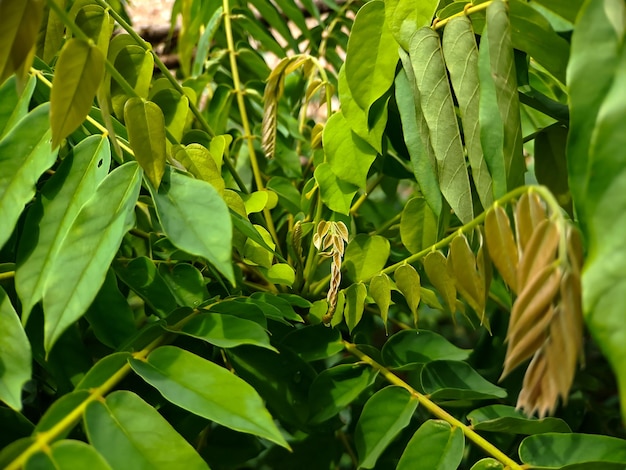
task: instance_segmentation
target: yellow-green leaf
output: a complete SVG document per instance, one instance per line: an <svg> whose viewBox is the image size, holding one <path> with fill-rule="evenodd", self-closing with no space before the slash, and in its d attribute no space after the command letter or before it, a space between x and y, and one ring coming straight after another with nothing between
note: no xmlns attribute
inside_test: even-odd
<svg viewBox="0 0 626 470"><path fill-rule="evenodd" d="M202 144L193 143L183 147L178 147L175 151L174 158L178 161L195 177L210 183L217 189L220 194L224 194L225 185L224 181L212 155Z"/></svg>
<svg viewBox="0 0 626 470"><path fill-rule="evenodd" d="M166 158L166 136L164 116L160 108L154 103L138 98L130 98L123 109L128 132L129 142L135 154L135 158L143 169L153 186L158 189L164 174Z"/></svg>
<svg viewBox="0 0 626 470"><path fill-rule="evenodd" d="M376 276L370 281L369 288L369 294L379 308L382 319L386 329L387 327L388 311L391 303L391 282L388 276L384 273Z"/></svg>
<svg viewBox="0 0 626 470"><path fill-rule="evenodd" d="M396 285L405 298L412 314L413 315L414 323L417 327L418 319L418 314L417 309L420 302L421 295L420 282L420 277L416 270L410 265L406 264L397 268L394 274Z"/></svg>
<svg viewBox="0 0 626 470"><path fill-rule="evenodd" d="M52 148L57 147L61 141L76 129L85 119L90 110L100 83L104 74L105 64L105 58L101 51L94 45L79 39L71 39L64 45L57 63L52 85L50 99L51 107L50 114L52 133Z"/></svg>
<svg viewBox="0 0 626 470"><path fill-rule="evenodd" d="M345 292L345 307L344 316L350 332L357 326L361 319L363 314L365 300L367 295L367 289L363 283L358 283L350 286Z"/></svg>

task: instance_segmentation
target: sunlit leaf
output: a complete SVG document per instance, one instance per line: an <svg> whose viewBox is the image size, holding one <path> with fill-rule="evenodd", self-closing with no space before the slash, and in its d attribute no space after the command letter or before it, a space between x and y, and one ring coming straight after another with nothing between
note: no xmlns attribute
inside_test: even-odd
<svg viewBox="0 0 626 470"><path fill-rule="evenodd" d="M390 252L390 245L388 240L381 236L371 236L363 234L359 234L351 240L346 249L343 264L349 277L355 281L364 281L376 274L384 267Z"/></svg>
<svg viewBox="0 0 626 470"><path fill-rule="evenodd" d="M170 469L174 466L183 466L187 469L208 469L208 466L187 441L151 406L134 393L126 391L115 391L104 400L91 402L84 413L84 425L90 442L100 454L104 456L113 470L132 468Z"/></svg>
<svg viewBox="0 0 626 470"><path fill-rule="evenodd" d="M363 314L365 300L367 295L367 290L364 284L359 282L359 283L351 285L345 292L345 307L344 316L349 330L351 331L357 326L361 319Z"/></svg>
<svg viewBox="0 0 626 470"><path fill-rule="evenodd" d="M231 260L232 226L228 207L215 188L208 183L184 176L166 166L166 171L158 192L150 185L150 189L160 221L167 236L176 247L191 254L204 257L210 262L230 281L234 284L234 276Z"/></svg>
<svg viewBox="0 0 626 470"><path fill-rule="evenodd" d="M420 197L416 197L408 200L402 212L400 224L400 233L402 242L411 253L416 253L425 249L436 243L438 234L438 223L437 218L425 199Z"/></svg>
<svg viewBox="0 0 626 470"><path fill-rule="evenodd" d="M130 360L131 366L145 380L154 386L170 401L191 412L241 432L245 432L257 435L284 447L290 448L274 423L257 392L248 384L222 367L182 349L171 346L163 346L151 352L146 361Z"/></svg>
<svg viewBox="0 0 626 470"><path fill-rule="evenodd" d="M50 98L50 118L52 133L52 146L56 147L84 121L91 108L94 99L105 70L105 58L100 49L96 46L80 39L73 38L66 42L61 51L55 70Z"/></svg>
<svg viewBox="0 0 626 470"><path fill-rule="evenodd" d="M0 225L0 248L4 245L9 238L25 206L35 194L35 185L41 174L51 166L56 159L57 151L51 148L50 139L49 104L43 104L32 111L25 117L7 134L0 140L0 166L2 170L0 174L0 213L4 222Z"/></svg>
<svg viewBox="0 0 626 470"><path fill-rule="evenodd" d="M25 85L23 90L18 90L17 77L12 77L5 81L0 87L0 139L20 121L29 112L29 104L37 81L35 77L31 77Z"/></svg>
<svg viewBox="0 0 626 470"><path fill-rule="evenodd" d="M107 270L120 245L123 236L132 226L134 222L133 209L138 197L141 181L141 169L132 161L119 167L108 175L98 187L92 197L80 210L60 246L43 293L43 304L45 314L44 345L48 353L64 330L83 315L95 297L106 276Z"/></svg>
<svg viewBox="0 0 626 470"><path fill-rule="evenodd" d="M471 400L491 398L503 398L507 396L506 390L489 382L465 362L445 360L429 362L423 368L421 372L421 381L425 392L435 401L452 400Z"/></svg>
<svg viewBox="0 0 626 470"><path fill-rule="evenodd" d="M94 470L110 470L111 468L105 459L91 446L83 442L74 440L64 440L55 443L45 452L41 451L37 452L30 457L24 467L27 470L55 470L63 468L88 468Z"/></svg>

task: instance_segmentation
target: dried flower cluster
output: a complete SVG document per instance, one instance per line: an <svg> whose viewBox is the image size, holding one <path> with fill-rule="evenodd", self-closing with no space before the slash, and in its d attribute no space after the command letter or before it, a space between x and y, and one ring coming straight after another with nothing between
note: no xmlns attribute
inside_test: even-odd
<svg viewBox="0 0 626 470"><path fill-rule="evenodd" d="M511 228L507 214L502 207L496 206L488 212L485 223L486 239L490 257L504 280L517 296L512 307L507 336L507 350L501 379L522 363L532 357L525 375L517 406L530 414L537 412L541 417L554 412L559 399L566 401L574 376L582 345L582 320L580 274L582 262L582 251L579 232L558 214L548 214L542 201L536 193L530 192L522 195L515 208L515 237Z"/></svg>
<svg viewBox="0 0 626 470"><path fill-rule="evenodd" d="M321 255L332 258L331 269L331 277L329 289L327 295L327 300L329 307L327 312L323 319L325 324L330 323L337 306L337 297L341 280L341 266L345 245L348 241L348 231L346 226L343 222L325 221L321 221L318 225L317 230L313 237L314 246L319 250Z"/></svg>

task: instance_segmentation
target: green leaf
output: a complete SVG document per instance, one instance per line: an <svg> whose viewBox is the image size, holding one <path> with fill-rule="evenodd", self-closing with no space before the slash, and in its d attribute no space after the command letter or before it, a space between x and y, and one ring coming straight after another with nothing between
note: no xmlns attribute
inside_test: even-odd
<svg viewBox="0 0 626 470"><path fill-rule="evenodd" d="M314 369L289 349L280 349L280 355L268 350L244 346L225 351L237 374L253 386L266 402L273 416L288 424L300 427L304 426L309 414L308 397L309 389L316 374Z"/></svg>
<svg viewBox="0 0 626 470"><path fill-rule="evenodd" d="M268 335L264 328L257 323L253 321L226 314L208 313L206 314L200 314L192 318L179 330L169 330L175 332L201 339L220 348L230 348L239 346L243 344L247 344L269 349L277 352L275 348L271 345Z"/></svg>
<svg viewBox="0 0 626 470"><path fill-rule="evenodd" d="M234 275L231 262L232 228L228 207L215 188L210 184L200 180L193 179L180 174L166 166L166 170L160 187L157 192L150 184L149 188L155 204L159 219L167 236L176 247L191 254L204 257L211 263L234 285Z"/></svg>
<svg viewBox="0 0 626 470"><path fill-rule="evenodd" d="M84 416L84 425L90 442L105 458L113 470L119 470L131 468L170 469L174 466L189 469L208 469L208 466L187 441L152 407L132 392L124 391L115 391L107 397L105 401L93 401L87 406Z"/></svg>
<svg viewBox="0 0 626 470"><path fill-rule="evenodd" d="M400 56L403 66L396 78L395 85L396 101L400 115L405 143L410 157L414 175L423 195L435 215L440 216L442 209L442 195L440 191L436 158L432 147L427 123L421 110L421 99L410 60L409 55L404 51L400 51Z"/></svg>
<svg viewBox="0 0 626 470"><path fill-rule="evenodd" d="M369 279L383 269L388 258L390 250L390 243L386 238L379 235L371 236L364 234L358 234L349 243L345 252L343 265L346 270L349 277L354 281L364 281Z"/></svg>
<svg viewBox="0 0 626 470"><path fill-rule="evenodd" d="M438 221L436 216L424 198L420 197L416 197L410 199L405 205L401 215L400 232L402 242L411 253L417 253L435 244L438 239Z"/></svg>
<svg viewBox="0 0 626 470"><path fill-rule="evenodd" d="M525 52L555 77L564 84L566 79L566 71L570 50L568 42L554 31L549 21L536 9L521 0L514 0L509 3L509 12L512 29L511 40L514 48Z"/></svg>
<svg viewBox="0 0 626 470"><path fill-rule="evenodd" d="M255 292L244 301L247 303L251 303L260 307L266 316L278 320L286 319L292 321L303 322L302 317L296 313L288 301L274 294L263 292Z"/></svg>
<svg viewBox="0 0 626 470"><path fill-rule="evenodd" d="M288 264L284 263L278 263L272 265L267 271L266 276L267 280L272 283L281 285L290 286L295 282L295 272L293 268Z"/></svg>
<svg viewBox="0 0 626 470"><path fill-rule="evenodd" d="M344 314L345 320L350 332L357 326L361 319L363 314L365 301L367 296L367 289L363 283L359 282L348 287L345 292L345 309Z"/></svg>
<svg viewBox="0 0 626 470"><path fill-rule="evenodd" d="M365 187L369 170L376 157L376 153L371 146L354 134L342 113L338 112L332 115L324 127L323 136L323 142L326 159L335 175L341 180L361 188Z"/></svg>
<svg viewBox="0 0 626 470"><path fill-rule="evenodd" d="M570 98L572 113L572 123L567 144L569 179L577 214L587 241L588 251L582 278L582 293L584 316L592 334L616 372L622 406L622 417L626 420L626 365L623 360L626 349L626 330L623 320L623 313L626 306L626 278L624 274L626 251L623 242L623 235L626 228L626 206L623 195L626 190L626 173L623 156L626 140L621 128L626 116L626 104L623 98L623 91L626 84L626 50L623 46L625 34L623 23L614 25L611 18L623 18L626 13L622 2L588 2L581 13L572 42L572 57L568 72L568 79L572 86Z"/></svg>
<svg viewBox="0 0 626 470"><path fill-rule="evenodd" d="M330 209L345 215L349 214L352 201L359 187L342 180L334 173L330 164L325 162L316 167L314 174L316 182L319 186L322 200L327 206Z"/></svg>
<svg viewBox="0 0 626 470"><path fill-rule="evenodd" d="M267 188L277 194L279 202L288 212L294 215L301 211L300 204L300 193L297 188L293 185L292 180L284 177L276 176L270 179L267 184Z"/></svg>
<svg viewBox="0 0 626 470"><path fill-rule="evenodd" d="M510 406L500 405L491 405L471 411L467 416L474 430L516 434L524 434L528 435L552 432L567 433L571 432L570 428L565 421L559 418L548 417L541 419L537 419L534 417L528 417L523 413Z"/></svg>
<svg viewBox="0 0 626 470"><path fill-rule="evenodd" d="M140 256L129 262L126 266L116 263L115 268L116 273L120 280L129 287L144 300L149 307L160 317L163 318L173 311L177 306L177 300L168 288L168 285L158 271L153 261L145 256Z"/></svg>
<svg viewBox="0 0 626 470"><path fill-rule="evenodd" d="M25 332L6 292L0 286L0 323L2 327L0 331L0 373L0 399L15 410L21 410L22 406L21 394L23 385L31 378L31 347Z"/></svg>
<svg viewBox="0 0 626 470"><path fill-rule="evenodd" d="M507 396L506 390L491 383L486 380L465 362L451 361L432 361L425 365L421 372L421 381L425 392L435 401L448 400L474 400L492 398L503 398Z"/></svg>
<svg viewBox="0 0 626 470"><path fill-rule="evenodd" d="M494 182L494 197L499 199L503 194L496 181L504 167L507 185L504 193L524 184L525 165L523 156L519 101L510 24L506 3L498 1L491 3L487 9L487 23L488 39L486 44L481 39L481 49L486 48L482 62L479 54L479 70L481 82L480 116L481 130L481 141L486 160ZM502 151L503 165L500 159L500 144L488 133L495 132L499 136L502 128ZM493 99L493 90L494 86L498 112L496 112ZM483 99L483 81L487 89L487 96ZM493 118L487 116L488 112L497 116ZM501 117L502 126L498 121L497 114ZM487 60L490 66L487 71ZM485 149L489 142L489 150ZM480 70L481 64L484 70Z"/></svg>
<svg viewBox="0 0 626 470"><path fill-rule="evenodd" d="M535 1L567 20L573 23L575 22L579 11L585 0L537 0Z"/></svg>
<svg viewBox="0 0 626 470"><path fill-rule="evenodd" d="M0 6L0 30L2 34L0 38L0 85L17 70L22 77L27 73L32 61L31 52L36 40L43 11L43 4L35 0L3 2Z"/></svg>
<svg viewBox="0 0 626 470"><path fill-rule="evenodd" d="M97 46L81 39L71 38L63 47L56 65L55 72L52 82L52 90L50 96L50 120L52 132L52 147L55 148L84 121L91 108L95 96L104 74L105 66L105 57Z"/></svg>
<svg viewBox="0 0 626 470"><path fill-rule="evenodd" d="M186 306L192 308L196 308L206 300L207 300L208 294L206 286L206 282L202 274L195 266L185 263L178 263L172 267L165 264L160 264L159 271L175 298L178 305Z"/></svg>
<svg viewBox="0 0 626 470"><path fill-rule="evenodd" d="M439 293L443 299L447 308L451 312L456 312L456 288L455 281L448 267L446 257L439 251L431 251L423 260L424 268L430 282Z"/></svg>
<svg viewBox="0 0 626 470"><path fill-rule="evenodd" d="M569 465L577 465L575 469L614 469L623 468L626 463L626 440L606 436L586 434L577 434L547 433L527 437L522 442L519 449L520 460L531 467L540 467L546 469L569 468ZM550 448L550 452L545 451Z"/></svg>
<svg viewBox="0 0 626 470"><path fill-rule="evenodd" d="M415 326L417 326L418 320L418 313L417 309L420 302L421 293L420 284L420 277L416 270L411 265L405 264L396 269L394 273L394 278L398 289L405 298L413 317Z"/></svg>
<svg viewBox="0 0 626 470"><path fill-rule="evenodd" d="M184 130L187 123L187 118L190 112L189 103L189 97L180 94L177 90L167 88L158 91L150 97L150 101L158 106L161 110L163 114L166 128L174 138L178 141L182 139ZM125 118L127 125L129 124L127 119Z"/></svg>
<svg viewBox="0 0 626 470"><path fill-rule="evenodd" d="M386 330L387 331L388 310L391 303L391 281L387 275L383 273L376 276L371 279L368 290L368 293L372 298L378 307Z"/></svg>
<svg viewBox="0 0 626 470"><path fill-rule="evenodd" d="M281 342L281 346L291 348L299 357L308 362L325 359L333 356L341 352L344 348L339 330L320 325L312 325L297 329L287 334Z"/></svg>
<svg viewBox="0 0 626 470"><path fill-rule="evenodd" d="M56 159L57 151L52 149L50 145L50 135L49 104L44 104L37 107L26 116L7 134L0 141L0 166L2 170L0 174L0 213L3 221L0 227L0 248L4 245L9 238L25 206L35 196L35 185L43 172L52 166Z"/></svg>
<svg viewBox="0 0 626 470"><path fill-rule="evenodd" d="M372 384L378 373L369 367L350 364L343 364L326 369L316 377L311 386L309 393L309 403L311 412L309 421L314 424L321 423L331 418L351 403Z"/></svg>
<svg viewBox="0 0 626 470"><path fill-rule="evenodd" d="M352 96L361 109L366 110L392 86L395 75L395 68L398 61L397 47L391 31L385 21L385 5L383 1L374 0L362 6L355 18L348 43L346 58L346 77Z"/></svg>
<svg viewBox="0 0 626 470"><path fill-rule="evenodd" d="M86 314L86 318L90 325L97 339L104 344L114 349L120 346L136 332L135 319L133 312L127 301L118 288L116 276L113 270L109 269L104 282Z"/></svg>
<svg viewBox="0 0 626 470"><path fill-rule="evenodd" d="M445 67L438 33L428 27L418 29L410 41L410 58L420 96L421 109L429 129L432 147L437 161L439 182L442 193L460 220L465 224L473 219L474 215L468 174L451 92Z"/></svg>
<svg viewBox="0 0 626 470"><path fill-rule="evenodd" d="M30 76L22 91L18 90L17 77L12 77L5 81L0 87L0 139L20 121L24 117L27 115L30 101L37 81L36 77Z"/></svg>
<svg viewBox="0 0 626 470"><path fill-rule="evenodd" d="M252 434L265 438L285 448L289 446L277 428L256 391L244 381L227 370L207 360L179 348L171 346L162 346L150 353L146 361L130 360L131 367L145 380L159 390L166 399L186 410L235 430Z"/></svg>
<svg viewBox="0 0 626 470"><path fill-rule="evenodd" d="M382 359L385 365L396 370L406 370L419 369L423 364L439 360L446 360L461 361L467 359L471 351L458 348L443 337L433 331L425 330L406 330L396 333L388 339L382 349Z"/></svg>
<svg viewBox="0 0 626 470"><path fill-rule="evenodd" d="M136 160L140 164L149 180L155 188L159 188L165 171L166 155L166 136L164 116L160 108L154 103L138 98L129 98L124 107L124 117L128 130L129 142L134 152Z"/></svg>
<svg viewBox="0 0 626 470"><path fill-rule="evenodd" d="M88 468L91 470L110 470L111 468L105 459L91 446L83 442L74 440L63 440L53 444L45 452L41 451L37 452L30 457L23 468L26 470L50 470L78 468Z"/></svg>
<svg viewBox="0 0 626 470"><path fill-rule="evenodd" d="M376 152L382 153L382 136L384 132L387 121L387 115L386 108L380 113L376 114L374 122L370 122L368 111L361 109L354 99L348 85L346 74L346 67L342 66L337 77L338 85L338 95L341 105L341 113L354 133L369 144Z"/></svg>
<svg viewBox="0 0 626 470"><path fill-rule="evenodd" d="M47 353L66 328L83 315L95 297L105 279L108 268L121 243L123 236L134 224L134 206L137 200L141 183L141 170L133 161L119 167L108 175L97 188L95 193L81 209L62 242L44 288L43 301L45 322L44 331L44 345Z"/></svg>
<svg viewBox="0 0 626 470"><path fill-rule="evenodd" d="M548 187L552 193L556 196L562 206L571 210L571 196L569 192L569 188L566 157L566 146L568 135L568 129L559 124L555 124L543 130L535 137L534 154L535 174L538 182Z"/></svg>
<svg viewBox="0 0 626 470"><path fill-rule="evenodd" d="M143 98L144 99L148 98L149 92L154 66L154 59L150 51L147 51L135 43L133 38L128 35L117 35L111 40L108 55L108 59L120 73L134 91L134 95L128 95L122 86L115 81L110 83L110 91L112 108L117 117L121 119L124 117L124 107L127 100L133 97ZM106 82L110 82L110 77L107 72Z"/></svg>
<svg viewBox="0 0 626 470"><path fill-rule="evenodd" d="M100 387L105 383L116 373L121 369L127 367L127 361L133 356L128 352L115 352L104 357L94 364L85 375L81 381L76 385L75 390L78 391L82 390L88 392L90 389ZM157 325L155 325L158 329L162 331Z"/></svg>
<svg viewBox="0 0 626 470"><path fill-rule="evenodd" d="M473 465L470 470L504 470L505 468L503 464L496 460L492 458L485 458L480 460Z"/></svg>
<svg viewBox="0 0 626 470"><path fill-rule="evenodd" d="M366 403L357 423L354 437L357 453L359 457L359 468L373 468L382 453L395 438L409 423L418 405L418 400L404 389L397 386L389 386L375 393Z"/></svg>
<svg viewBox="0 0 626 470"><path fill-rule="evenodd" d="M175 151L174 158L180 162L195 178L211 183L221 195L225 188L225 184L218 167L209 150L199 144L190 144Z"/></svg>
<svg viewBox="0 0 626 470"><path fill-rule="evenodd" d="M66 157L53 176L42 189L40 198L30 210L26 219L24 233L19 245L15 283L22 305L22 322L26 324L32 307L42 298L45 283L51 274L51 269L63 241L82 206L91 198L97 187L108 173L111 158L108 140L101 136L91 136L79 143L73 150L72 154Z"/></svg>
<svg viewBox="0 0 626 470"><path fill-rule="evenodd" d="M415 468L415 463L419 462L420 467L431 470L455 470L461 462L464 449L464 436L462 430L458 427L453 428L446 422L432 419L425 422L415 433L406 447L397 466L397 470L407 470Z"/></svg>
<svg viewBox="0 0 626 470"><path fill-rule="evenodd" d="M436 10L440 2L437 0L428 0L417 2L410 0L386 0L385 5L385 11L386 21L390 28L396 41L408 52L411 38L417 28L430 25L435 15Z"/></svg>
<svg viewBox="0 0 626 470"><path fill-rule="evenodd" d="M485 209L491 206L493 202L492 180L484 158L480 140L479 109L479 99L478 52L471 21L468 16L464 15L453 19L447 24L444 30L442 47L444 56L456 97L459 104L459 109L462 120L464 141L472 171L472 178L474 182L482 205Z"/></svg>

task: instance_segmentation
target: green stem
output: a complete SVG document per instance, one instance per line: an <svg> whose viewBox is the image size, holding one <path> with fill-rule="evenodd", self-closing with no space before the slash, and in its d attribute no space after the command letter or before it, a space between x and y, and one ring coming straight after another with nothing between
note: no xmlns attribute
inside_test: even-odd
<svg viewBox="0 0 626 470"><path fill-rule="evenodd" d="M399 213L384 223L371 234L374 235L383 233L392 226L396 223L401 220L402 214L403 213Z"/></svg>
<svg viewBox="0 0 626 470"><path fill-rule="evenodd" d="M15 271L8 271L6 272L1 272L0 275L0 281L14 278L15 275Z"/></svg>
<svg viewBox="0 0 626 470"><path fill-rule="evenodd" d="M483 2L477 5L472 5L472 3L467 4L466 8L463 11L446 18L440 21L436 19L432 26L435 30L443 28L448 22L457 17L466 16L476 12L481 11L487 9L492 2L491 0Z"/></svg>
<svg viewBox="0 0 626 470"><path fill-rule="evenodd" d="M459 427L467 438L494 458L512 470L523 470L523 466L514 461L495 446L477 433L474 430L451 415L428 398L427 396L420 393L389 370L361 351L356 345L344 340L343 343L347 351L377 371L392 384L403 388L418 400L421 406L427 409L432 415L449 423L453 427Z"/></svg>
<svg viewBox="0 0 626 470"><path fill-rule="evenodd" d="M262 190L265 188L253 143L254 136L252 135L245 105L244 95L245 91L241 84L236 57L237 53L235 47L232 29L231 14L229 0L222 0L224 19L224 24L229 55L234 91L235 92L245 138L247 142L249 157L257 190ZM269 209L264 208L263 213L267 228L276 245L276 251L280 254L281 252L279 239L277 235L273 220Z"/></svg>

